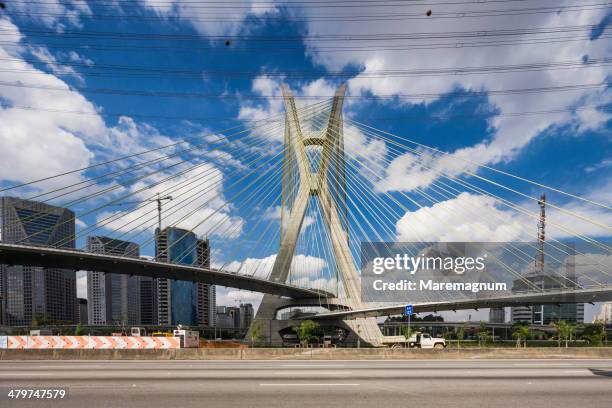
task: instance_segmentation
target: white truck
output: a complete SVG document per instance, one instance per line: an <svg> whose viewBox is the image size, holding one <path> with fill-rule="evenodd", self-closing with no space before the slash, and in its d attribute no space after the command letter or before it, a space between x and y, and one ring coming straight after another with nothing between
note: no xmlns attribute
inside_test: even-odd
<svg viewBox="0 0 612 408"><path fill-rule="evenodd" d="M383 340L384 344L392 348L398 348L403 347L428 349L432 348L439 349L444 349L447 345L444 338L433 337L427 333L415 332L408 340L403 336L385 336Z"/></svg>

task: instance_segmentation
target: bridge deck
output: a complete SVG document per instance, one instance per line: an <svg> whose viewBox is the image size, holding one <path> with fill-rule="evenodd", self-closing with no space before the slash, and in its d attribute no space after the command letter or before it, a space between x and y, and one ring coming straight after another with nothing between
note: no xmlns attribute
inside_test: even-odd
<svg viewBox="0 0 612 408"><path fill-rule="evenodd" d="M134 258L111 255L90 253L71 249L63 249L25 245L9 244L0 242L0 264L37 266L44 267L95 271L173 279L211 284L288 297L296 299L304 299L326 297L332 297L333 295L312 289L305 289L285 284L216 269L153 261L140 258Z"/></svg>
<svg viewBox="0 0 612 408"><path fill-rule="evenodd" d="M599 302L612 300L612 286L594 288L570 290L553 290L534 293L520 293L494 297L471 299L462 299L416 303L412 306L414 313L433 312L487 308L517 306L524 306L548 304L583 303ZM360 309L325 313L304 317L304 318L324 320L329 319L349 319L397 315L403 314L406 304L365 307Z"/></svg>

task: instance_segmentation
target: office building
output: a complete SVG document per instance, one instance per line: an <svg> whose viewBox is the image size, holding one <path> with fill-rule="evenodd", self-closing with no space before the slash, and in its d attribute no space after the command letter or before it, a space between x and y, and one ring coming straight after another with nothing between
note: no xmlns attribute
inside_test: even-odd
<svg viewBox="0 0 612 408"><path fill-rule="evenodd" d="M0 270L0 296L3 300L3 319L6 324L16 326L29 325L35 322L40 324L49 323L76 323L76 274L74 270L13 265L4 265ZM67 248L74 248L75 224L75 214L68 209L47 204L13 197L0 197L0 239L4 242Z"/></svg>
<svg viewBox="0 0 612 408"><path fill-rule="evenodd" d="M121 274L87 271L87 280L88 312L90 325L136 325L141 324L140 313L140 296L138 284L138 277ZM139 246L134 243L101 236L89 236L87 240L87 252L133 257L139 257Z"/></svg>
<svg viewBox="0 0 612 408"><path fill-rule="evenodd" d="M606 302L601 304L601 308L598 313L594 316L593 322L600 321L598 322L602 322L607 325L608 325L612 324L612 302Z"/></svg>
<svg viewBox="0 0 612 408"><path fill-rule="evenodd" d="M157 310L157 283L155 278L142 276L138 278L138 284L140 303L140 320L142 325L158 325Z"/></svg>
<svg viewBox="0 0 612 408"><path fill-rule="evenodd" d="M236 329L240 328L240 316L241 308L237 307L227 306L216 306L216 323L218 328L223 329Z"/></svg>
<svg viewBox="0 0 612 408"><path fill-rule="evenodd" d="M254 314L254 309L251 303L245 304L240 304L240 328L245 330L250 327L253 320Z"/></svg>
<svg viewBox="0 0 612 408"><path fill-rule="evenodd" d="M216 286L202 283L196 283L197 289L197 323L201 326L214 327L216 319ZM198 259L197 264L205 268L210 268L210 245L209 240L198 240L197 251L197 255Z"/></svg>
<svg viewBox="0 0 612 408"><path fill-rule="evenodd" d="M215 286L199 283L166 279L157 279L157 316L159 325L184 325L191 326L195 325L214 326L215 294ZM210 267L210 252L209 241L200 239L192 232L180 228L168 227L160 231L156 229L156 259L162 262L167 262Z"/></svg>
<svg viewBox="0 0 612 408"><path fill-rule="evenodd" d="M570 303L572 304L548 305L520 306L511 308L512 318L512 323L521 322L534 325L548 325L556 321L562 320L573 323L584 323L584 303ZM575 287L575 277L570 274L564 278L556 275L533 271L529 273L522 278L513 280L512 293L524 293L537 292L540 290L552 290L564 287Z"/></svg>
<svg viewBox="0 0 612 408"><path fill-rule="evenodd" d="M535 293L543 291L561 289L573 289L578 286L575 271L575 264L571 254L565 262L557 267L548 265L546 261L546 195L542 194L538 204L540 208L540 215L537 232L537 250L534 257L534 262L522 277L513 280L512 293ZM584 323L584 303L570 303L570 304L523 306L513 307L511 311L513 323L521 322L534 325L548 325L553 322L561 320L573 323ZM558 267L563 267L563 273L555 271ZM563 259L567 253L564 249Z"/></svg>
<svg viewBox="0 0 612 408"><path fill-rule="evenodd" d="M87 299L79 298L77 298L77 314L76 318L77 324L86 325L88 325L88 303Z"/></svg>
<svg viewBox="0 0 612 408"><path fill-rule="evenodd" d="M501 307L503 308L491 308L489 311L489 322L492 323L505 323L505 308Z"/></svg>

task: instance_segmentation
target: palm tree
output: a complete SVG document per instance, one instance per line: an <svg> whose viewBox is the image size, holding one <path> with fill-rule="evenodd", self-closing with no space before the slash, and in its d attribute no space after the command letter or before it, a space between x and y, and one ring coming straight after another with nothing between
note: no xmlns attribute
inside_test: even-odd
<svg viewBox="0 0 612 408"><path fill-rule="evenodd" d="M251 347L263 337L263 329L260 323L255 321L253 321L251 325L250 337L251 343Z"/></svg>
<svg viewBox="0 0 612 408"><path fill-rule="evenodd" d="M477 336L479 340L479 347L481 347L489 341L491 337L486 326L486 323L483 321L481 321L479 327Z"/></svg>
<svg viewBox="0 0 612 408"><path fill-rule="evenodd" d="M570 324L568 323L567 325L565 341L565 347L568 348L568 341L571 340L572 336L575 334L576 330L576 325L574 324Z"/></svg>
<svg viewBox="0 0 612 408"><path fill-rule="evenodd" d="M461 326L460 326L457 332L457 345L459 349L460 347L460 341L463 340L466 330L467 332L468 325L469 324L465 323Z"/></svg>
<svg viewBox="0 0 612 408"><path fill-rule="evenodd" d="M560 320L552 323L557 335L556 336L558 344L558 348L562 347L561 346L561 341L567 331L567 326L568 326L567 322L563 321L564 320ZM567 347L567 343L566 341L566 345Z"/></svg>
<svg viewBox="0 0 612 408"><path fill-rule="evenodd" d="M406 342L408 343L414 332L411 327L406 326L402 328L402 333L405 338Z"/></svg>
<svg viewBox="0 0 612 408"><path fill-rule="evenodd" d="M521 324L516 326L515 330L511 336L517 340L516 346L518 349L521 345L521 341L523 341L523 344L526 349L526 340L529 335L529 327L525 325Z"/></svg>

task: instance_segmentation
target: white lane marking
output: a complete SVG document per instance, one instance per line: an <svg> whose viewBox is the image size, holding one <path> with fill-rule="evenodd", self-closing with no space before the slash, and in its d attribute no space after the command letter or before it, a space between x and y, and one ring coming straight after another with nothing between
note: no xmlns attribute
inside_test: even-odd
<svg viewBox="0 0 612 408"><path fill-rule="evenodd" d="M261 386L278 386L282 387L287 386L326 386L324 387L333 386L358 386L361 384L355 383L262 383L258 385Z"/></svg>
<svg viewBox="0 0 612 408"><path fill-rule="evenodd" d="M585 369L580 369L582 370L565 370L562 372L567 373L573 373L588 374L592 374L591 372Z"/></svg>
<svg viewBox="0 0 612 408"><path fill-rule="evenodd" d="M338 368L342 368L347 366L344 364L326 364L314 363L312 364L283 364L279 366L282 368L331 368L329 367Z"/></svg>
<svg viewBox="0 0 612 408"><path fill-rule="evenodd" d="M561 367L570 365L571 366L573 364L563 363L515 363L511 364L514 366L527 367Z"/></svg>
<svg viewBox="0 0 612 408"><path fill-rule="evenodd" d="M46 369L53 368L66 368L70 369L79 368L100 368L103 366L97 365L52 365L44 366L42 365L37 367L42 368L48 368Z"/></svg>
<svg viewBox="0 0 612 408"><path fill-rule="evenodd" d="M352 372L350 371L278 371L273 374L278 375L335 375L352 374Z"/></svg>
<svg viewBox="0 0 612 408"><path fill-rule="evenodd" d="M49 376L54 374L52 373L38 373L34 372L32 373L0 373L0 376Z"/></svg>

